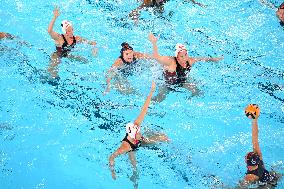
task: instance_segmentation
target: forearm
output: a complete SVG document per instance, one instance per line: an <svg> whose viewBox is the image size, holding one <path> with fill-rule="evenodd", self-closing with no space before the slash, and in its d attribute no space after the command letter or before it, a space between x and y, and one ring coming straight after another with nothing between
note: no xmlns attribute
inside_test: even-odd
<svg viewBox="0 0 284 189"><path fill-rule="evenodd" d="M81 42L84 43L95 46L97 44L95 43L97 42L93 41L87 39L81 38Z"/></svg>
<svg viewBox="0 0 284 189"><path fill-rule="evenodd" d="M258 152L259 147L258 136L258 126L257 119L253 119L252 122L252 138L253 150L257 152Z"/></svg>
<svg viewBox="0 0 284 189"><path fill-rule="evenodd" d="M51 21L48 27L48 32L50 35L53 31L53 27L55 22L57 18L57 17L54 16Z"/></svg>
<svg viewBox="0 0 284 189"><path fill-rule="evenodd" d="M223 57L215 57L217 58L211 57L200 57L198 58L193 58L195 64L195 62L197 62L201 61L206 62L217 62L223 59Z"/></svg>
<svg viewBox="0 0 284 189"><path fill-rule="evenodd" d="M152 43L153 49L153 57L157 60L159 57L158 48L157 43Z"/></svg>
<svg viewBox="0 0 284 189"><path fill-rule="evenodd" d="M148 95L144 104L142 108L141 112L145 112L143 113L146 114L151 101L152 96L154 91L152 89L149 95Z"/></svg>
<svg viewBox="0 0 284 189"><path fill-rule="evenodd" d="M107 87L107 88L110 87L110 84L112 77L107 77L106 81Z"/></svg>
<svg viewBox="0 0 284 189"><path fill-rule="evenodd" d="M110 84L110 83L112 79L115 75L115 70L117 69L113 68L110 68L106 75L106 83L109 84Z"/></svg>
<svg viewBox="0 0 284 189"><path fill-rule="evenodd" d="M114 169L115 162L115 158L112 154L109 159L109 168L111 172L112 172L116 171Z"/></svg>
<svg viewBox="0 0 284 189"><path fill-rule="evenodd" d="M209 61L214 61L215 59L216 58L208 57L204 57L203 59L202 57L200 61L211 62Z"/></svg>

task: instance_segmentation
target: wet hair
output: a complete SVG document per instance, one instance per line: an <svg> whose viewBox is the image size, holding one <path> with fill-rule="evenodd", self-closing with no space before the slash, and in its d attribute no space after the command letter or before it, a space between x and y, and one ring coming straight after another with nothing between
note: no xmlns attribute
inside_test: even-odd
<svg viewBox="0 0 284 189"><path fill-rule="evenodd" d="M127 42L123 42L121 45L122 47L120 51L122 57L124 51L129 50L133 50L133 49Z"/></svg>
<svg viewBox="0 0 284 189"><path fill-rule="evenodd" d="M260 158L258 154L254 152L249 152L248 154L247 152L246 158L246 162L248 166L255 166L259 164L260 160Z"/></svg>

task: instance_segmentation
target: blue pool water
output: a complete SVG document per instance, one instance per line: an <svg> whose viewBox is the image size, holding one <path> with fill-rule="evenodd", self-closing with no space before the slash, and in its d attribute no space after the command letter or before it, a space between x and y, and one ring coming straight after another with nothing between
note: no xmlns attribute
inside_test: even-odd
<svg viewBox="0 0 284 189"><path fill-rule="evenodd" d="M266 168L274 167L279 173L284 173L284 112L284 47L284 29L280 27L273 10L253 0L221 1L199 1L209 6L203 8L179 1L170 1L165 6L164 18L159 17L149 10L142 13L138 27L125 17L132 9L139 5L136 0L124 1L120 0L112 1L90 0L54 1L3 0L0 5L0 30L16 35L31 45L21 45L15 41L4 40L0 41L0 88L1 92L0 107L0 189L21 188L93 188L97 189L134 188L129 178L132 174L127 154L116 159L117 180L113 181L108 166L108 157L119 145L125 134L125 124L135 119L149 91L152 80L161 78L162 68L154 61L142 61L137 74L129 77L129 81L139 94L125 96L113 90L106 96L102 95L105 85L105 72L119 55L120 44L127 40L137 51L152 53L152 47L147 38L149 31L159 35L159 52L163 55L173 55L175 44L179 42L187 44L191 56L224 56L224 60L218 63L196 63L190 74L202 92L203 96L190 98L190 93L182 89L176 93L170 93L164 101L158 104L152 104L142 125L142 130L159 131L167 134L172 141L168 144L162 144L148 148L141 149L136 153L139 172L139 188L165 189L196 188L220 188L220 183L233 188L245 174L244 154L252 149L251 138L251 123L244 115L244 107L250 103L258 103L262 109L259 121L259 138ZM54 4L59 6L61 14L55 25L55 31L60 32L60 21L67 19L72 20L76 34L97 41L99 50L97 57L90 56L91 46L80 45L77 53L89 59L88 64L63 60L59 67L60 80L57 86L50 85L44 81L43 77L48 66L49 58L55 47L47 32L47 27L53 15ZM284 188L284 183L282 179L276 188ZM278 5L281 1L270 1Z"/></svg>

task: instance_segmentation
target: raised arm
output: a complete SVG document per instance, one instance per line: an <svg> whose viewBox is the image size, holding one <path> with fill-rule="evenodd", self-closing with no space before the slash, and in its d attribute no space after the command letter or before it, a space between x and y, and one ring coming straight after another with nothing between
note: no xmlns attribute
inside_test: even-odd
<svg viewBox="0 0 284 189"><path fill-rule="evenodd" d="M254 119L252 119L252 137L253 151L258 154L261 160L262 160L262 153L260 149L258 137L258 118Z"/></svg>
<svg viewBox="0 0 284 189"><path fill-rule="evenodd" d="M129 147L130 146L128 146L123 142L119 148L109 157L109 168L111 172L113 180L114 179L116 179L115 168L114 170L115 160L116 157L129 151L130 150Z"/></svg>
<svg viewBox="0 0 284 189"><path fill-rule="evenodd" d="M48 27L48 32L49 34L52 38L53 39L57 41L59 39L60 35L57 33L53 31L53 27L56 20L59 15L60 15L58 7L55 7L54 12L53 10L54 15Z"/></svg>
<svg viewBox="0 0 284 189"><path fill-rule="evenodd" d="M149 41L152 43L153 47L153 58L157 60L160 64L167 66L170 66L174 61L171 57L167 56L162 56L158 53L158 49L157 42L158 40L151 32L148 37Z"/></svg>
<svg viewBox="0 0 284 189"><path fill-rule="evenodd" d="M108 92L109 94L110 88L110 84L112 83L110 83L115 74L115 73L119 67L121 67L123 63L121 59L119 58L118 58L111 67L108 71L106 75L106 80L107 86L104 93L105 96Z"/></svg>
<svg viewBox="0 0 284 189"><path fill-rule="evenodd" d="M150 92L147 98L146 97L146 101L145 101L140 113L136 120L135 119L134 124L140 126L142 122L143 121L146 114L151 101L152 96L155 90L156 85L153 81L152 84Z"/></svg>

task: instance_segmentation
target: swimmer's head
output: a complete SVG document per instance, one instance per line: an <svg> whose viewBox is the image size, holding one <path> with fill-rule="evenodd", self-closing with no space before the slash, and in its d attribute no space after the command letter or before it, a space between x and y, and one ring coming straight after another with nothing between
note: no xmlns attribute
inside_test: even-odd
<svg viewBox="0 0 284 189"><path fill-rule="evenodd" d="M140 126L136 125L133 123L129 123L127 124L126 125L126 132L128 135L129 136L133 139L136 139L138 134L139 132L140 134Z"/></svg>
<svg viewBox="0 0 284 189"><path fill-rule="evenodd" d="M122 47L120 51L121 55L126 62L132 62L134 57L134 55L133 48L127 43L125 42L121 44Z"/></svg>
<svg viewBox="0 0 284 189"><path fill-rule="evenodd" d="M122 47L120 51L121 55L123 52L124 51L129 50L133 50L133 49L127 42L123 42L121 45Z"/></svg>
<svg viewBox="0 0 284 189"><path fill-rule="evenodd" d="M72 32L73 34L73 30L72 23L66 20L63 20L61 24L63 34L64 34Z"/></svg>
<svg viewBox="0 0 284 189"><path fill-rule="evenodd" d="M177 43L175 47L175 57L177 57L179 53L183 52L187 52L187 50L185 46L185 45L178 43Z"/></svg>
<svg viewBox="0 0 284 189"><path fill-rule="evenodd" d="M248 167L249 166L255 166L259 164L260 160L260 158L258 154L254 152L251 152L247 153L245 157L245 161Z"/></svg>

